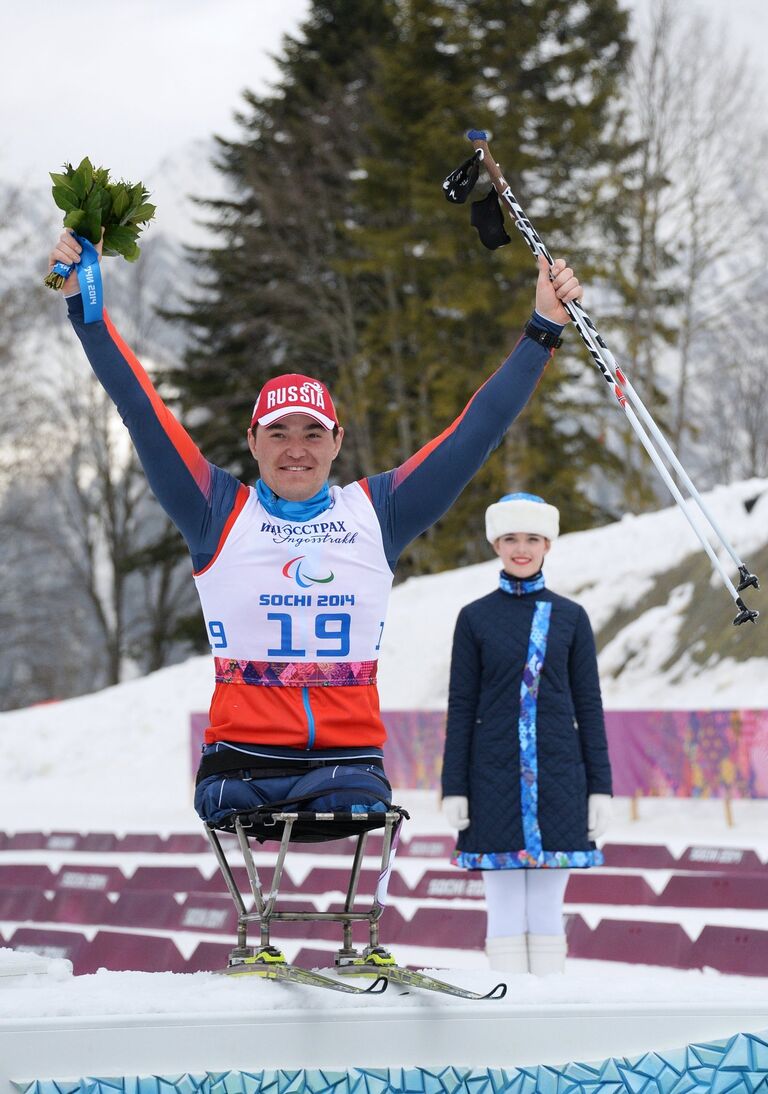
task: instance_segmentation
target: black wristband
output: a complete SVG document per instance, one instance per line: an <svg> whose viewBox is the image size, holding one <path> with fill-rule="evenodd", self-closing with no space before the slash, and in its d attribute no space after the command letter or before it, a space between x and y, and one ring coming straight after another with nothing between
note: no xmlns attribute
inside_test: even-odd
<svg viewBox="0 0 768 1094"><path fill-rule="evenodd" d="M550 349L558 349L562 344L562 338L556 334L536 326L533 321L529 321L525 327L525 334L538 343Z"/></svg>

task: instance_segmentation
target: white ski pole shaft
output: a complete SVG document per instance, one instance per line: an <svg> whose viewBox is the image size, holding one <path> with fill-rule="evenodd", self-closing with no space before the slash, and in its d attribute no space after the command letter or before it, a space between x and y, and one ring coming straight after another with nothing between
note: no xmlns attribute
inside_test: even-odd
<svg viewBox="0 0 768 1094"><path fill-rule="evenodd" d="M578 302L565 306L596 365L627 415L629 421L673 497L678 504L730 593L742 611L747 610L708 542L692 519L684 499L639 420L627 404L628 397L632 400L664 453L678 472L682 482L739 569L741 579L740 590L750 585L757 588L757 581L739 557L722 531L650 414L618 365L588 314ZM514 221L534 255L542 255L551 267L554 259L512 192L490 152L485 132L473 130L468 135L484 163L495 189L508 206Z"/></svg>
<svg viewBox="0 0 768 1094"><path fill-rule="evenodd" d="M648 454L700 542L737 606L741 607L739 593L728 576L709 542L697 526L690 513L685 499L664 465L658 452L630 406L625 401L623 408L631 424Z"/></svg>
<svg viewBox="0 0 768 1094"><path fill-rule="evenodd" d="M750 576L746 566L738 555L712 514L660 429L626 376L580 303L576 301L567 308L589 349L595 354L600 354L617 381L616 390L623 392L634 406L663 454L678 474L684 486L694 500L738 568L742 577ZM670 485L669 476L662 474L665 484ZM754 584L753 580L745 584Z"/></svg>
<svg viewBox="0 0 768 1094"><path fill-rule="evenodd" d="M624 391L612 376L614 392L631 425L657 470L682 512L732 597L739 607L740 598L737 590L728 576L716 554L692 517L685 499L669 473L651 439L628 402ZM581 332L586 345L594 357L598 356L600 346L593 346L592 330L581 331L580 324L584 317L589 318L577 302L564 306Z"/></svg>
<svg viewBox="0 0 768 1094"><path fill-rule="evenodd" d="M626 375L616 361L612 353L596 329L592 326L591 332L600 349L607 364L648 429L665 457L676 472L686 489L697 504L732 560L741 572L746 571L746 566L735 550L698 491L677 456ZM573 305L581 312L588 325L592 322L578 301Z"/></svg>

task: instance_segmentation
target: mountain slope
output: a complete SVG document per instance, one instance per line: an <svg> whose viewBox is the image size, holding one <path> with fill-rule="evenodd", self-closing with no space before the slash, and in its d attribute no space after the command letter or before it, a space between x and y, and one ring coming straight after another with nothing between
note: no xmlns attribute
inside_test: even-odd
<svg viewBox="0 0 768 1094"><path fill-rule="evenodd" d="M588 611L597 639L605 705L616 708L768 706L768 612L764 591L745 595L750 606L763 609L763 619L755 626L733 627L734 605L676 506L641 516L628 515L618 523L561 537L554 543L544 568L549 587L580 602ZM394 589L384 638L380 666L380 688L384 709L442 709L445 703L452 631L460 607L492 590L497 584L498 564L496 560L438 575L413 579ZM768 584L768 480L755 479L710 491L704 498L717 521L756 573ZM734 568L728 559L727 571L733 576Z"/></svg>

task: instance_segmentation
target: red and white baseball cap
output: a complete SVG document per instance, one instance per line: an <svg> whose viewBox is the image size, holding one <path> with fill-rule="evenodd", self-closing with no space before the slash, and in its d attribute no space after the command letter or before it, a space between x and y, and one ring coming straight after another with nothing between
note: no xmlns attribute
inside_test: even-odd
<svg viewBox="0 0 768 1094"><path fill-rule="evenodd" d="M330 430L338 424L336 412L328 389L322 382L302 374L283 374L268 381L261 390L253 410L251 424L268 425L291 413L300 413L308 415L316 420L325 428Z"/></svg>

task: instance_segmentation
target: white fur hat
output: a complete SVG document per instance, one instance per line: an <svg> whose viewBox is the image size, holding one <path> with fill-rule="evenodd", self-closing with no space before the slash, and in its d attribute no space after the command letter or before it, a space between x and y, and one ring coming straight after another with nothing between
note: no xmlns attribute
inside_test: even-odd
<svg viewBox="0 0 768 1094"><path fill-rule="evenodd" d="M520 532L540 535L552 541L559 535L559 510L536 495L524 493L512 493L503 496L500 500L487 508L485 516L486 535L489 542L494 543L499 537L507 534Z"/></svg>

